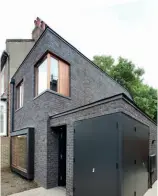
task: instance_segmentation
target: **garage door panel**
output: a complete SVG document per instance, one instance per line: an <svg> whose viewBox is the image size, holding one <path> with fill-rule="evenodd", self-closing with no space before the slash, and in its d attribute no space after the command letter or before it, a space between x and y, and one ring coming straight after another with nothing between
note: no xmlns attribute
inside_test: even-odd
<svg viewBox="0 0 158 196"><path fill-rule="evenodd" d="M139 196L143 196L146 191L147 191L148 187L148 174L147 167L148 163L149 146L148 142L149 140L148 135L149 129L147 126L132 118L127 116L128 115L123 115L123 150L122 148L123 156L122 154L123 162L123 195L126 196L132 196L135 194Z"/></svg>
<svg viewBox="0 0 158 196"><path fill-rule="evenodd" d="M136 190L138 195L143 196L144 194L148 189L148 164L149 146L149 128L143 124L137 123L136 128L137 147L137 156L136 173Z"/></svg>
<svg viewBox="0 0 158 196"><path fill-rule="evenodd" d="M75 190L74 195L77 196L88 196L86 195L97 196L95 195L104 196L106 192L111 196L118 196L118 170L116 169L116 165L118 154L118 133L116 125L116 118L111 115L107 115L109 116L104 116L86 120L75 123L75 130L74 153L75 157L74 170L74 182Z"/></svg>

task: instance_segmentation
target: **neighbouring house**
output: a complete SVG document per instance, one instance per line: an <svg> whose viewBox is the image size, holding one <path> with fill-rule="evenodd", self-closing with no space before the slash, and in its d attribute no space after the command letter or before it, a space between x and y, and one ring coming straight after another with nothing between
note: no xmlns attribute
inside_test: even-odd
<svg viewBox="0 0 158 196"><path fill-rule="evenodd" d="M22 62L22 61L30 50L35 42L34 39L7 39L6 42L6 47L0 58L0 95L1 99L0 102L0 126L1 146L1 168L5 168L10 167L10 111L9 107L10 101L10 90L9 88L10 84L10 80Z"/></svg>
<svg viewBox="0 0 158 196"><path fill-rule="evenodd" d="M105 192L112 196L122 196L133 195L142 196L157 178L156 171L156 152L157 138L156 125L134 102L129 92L100 69L90 60L38 18L35 22L34 37L36 41L32 48L12 77L10 85L11 93L10 101L11 119L11 170L29 179L33 179L45 188L50 188L58 186L62 186L66 187L66 196L104 195Z"/></svg>

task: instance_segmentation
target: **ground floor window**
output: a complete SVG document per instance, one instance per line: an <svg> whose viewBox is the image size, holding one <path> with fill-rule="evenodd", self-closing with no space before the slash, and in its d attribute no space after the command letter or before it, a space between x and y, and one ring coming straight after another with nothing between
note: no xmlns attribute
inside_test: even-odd
<svg viewBox="0 0 158 196"><path fill-rule="evenodd" d="M34 128L26 128L24 129L12 132L11 135L11 169L16 172L25 177L28 179L33 179L34 177Z"/></svg>
<svg viewBox="0 0 158 196"><path fill-rule="evenodd" d="M7 134L7 102L3 101L0 101L0 136L6 136Z"/></svg>
<svg viewBox="0 0 158 196"><path fill-rule="evenodd" d="M25 135L18 135L20 136L16 136L12 137L12 165L18 169L19 169L25 172L27 171L27 136Z"/></svg>

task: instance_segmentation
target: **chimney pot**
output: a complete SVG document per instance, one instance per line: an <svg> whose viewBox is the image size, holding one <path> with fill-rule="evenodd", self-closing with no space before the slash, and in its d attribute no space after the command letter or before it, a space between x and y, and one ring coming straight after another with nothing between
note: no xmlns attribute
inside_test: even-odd
<svg viewBox="0 0 158 196"><path fill-rule="evenodd" d="M34 22L35 26L37 26L37 21L35 19Z"/></svg>
<svg viewBox="0 0 158 196"><path fill-rule="evenodd" d="M46 28L46 24L38 17L37 16L36 20L34 20L35 27L33 31L32 32L32 38L36 40L37 40L45 29Z"/></svg>
<svg viewBox="0 0 158 196"><path fill-rule="evenodd" d="M41 20L38 18L36 21L37 26L40 27L41 25Z"/></svg>
<svg viewBox="0 0 158 196"><path fill-rule="evenodd" d="M45 24L42 20L41 22L41 29L44 30L45 30Z"/></svg>

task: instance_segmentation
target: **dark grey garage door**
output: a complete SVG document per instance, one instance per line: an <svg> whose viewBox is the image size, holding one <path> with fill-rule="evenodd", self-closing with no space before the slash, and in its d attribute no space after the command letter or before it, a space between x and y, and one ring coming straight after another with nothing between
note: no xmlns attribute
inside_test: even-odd
<svg viewBox="0 0 158 196"><path fill-rule="evenodd" d="M123 196L143 196L144 194L148 189L148 166L149 144L149 127L125 115L122 116L123 124L123 146L122 150L123 154L122 156L123 164Z"/></svg>
<svg viewBox="0 0 158 196"><path fill-rule="evenodd" d="M118 171L117 166L118 150L118 134L116 118L117 114L115 115L108 115L86 120L76 122L75 125L74 148L74 196L104 196L106 195L111 196L118 196Z"/></svg>

